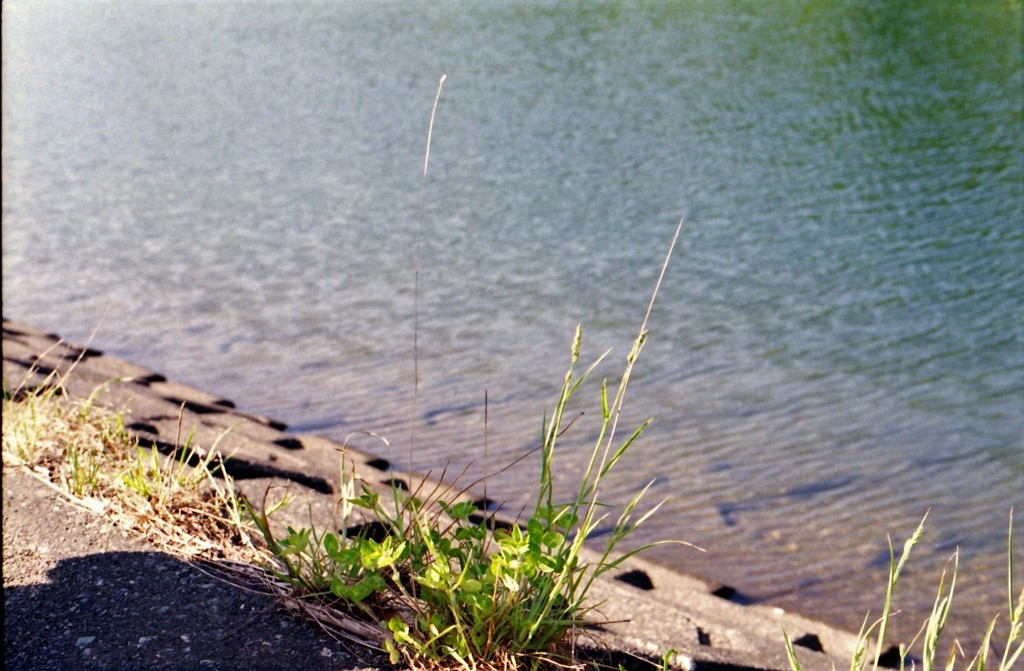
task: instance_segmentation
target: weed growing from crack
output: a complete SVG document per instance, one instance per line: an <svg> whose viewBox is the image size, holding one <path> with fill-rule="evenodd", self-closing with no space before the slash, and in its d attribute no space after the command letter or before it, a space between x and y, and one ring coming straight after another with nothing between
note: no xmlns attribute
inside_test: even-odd
<svg viewBox="0 0 1024 671"><path fill-rule="evenodd" d="M449 488L407 493L394 484L386 496L363 485L353 497L354 477L343 477L342 522L339 533L289 527L284 535L275 536L266 511L249 510L277 561L276 577L293 588L294 595L368 620L379 628L368 644L382 643L395 663L401 660L416 668L511 669L571 661L572 638L598 605L588 601L587 594L596 579L657 542L618 555L616 548L662 504L634 517L650 484L632 499L614 521L603 551L596 560L588 559L583 547L610 515L600 498L601 485L650 422L645 422L621 442L615 435L632 369L646 341L648 317L681 227L680 221L615 394L610 399L607 383L600 384L601 426L583 478L571 501L556 501L554 483L556 445L567 427L566 406L604 356L577 376L583 329L576 328L569 367L551 417L547 419L540 449L541 468L537 499L529 516L504 528L491 528L490 519L471 502ZM350 515L358 511L371 521L350 534Z"/></svg>
<svg viewBox="0 0 1024 671"><path fill-rule="evenodd" d="M546 420L540 448L541 468L537 500L528 515L504 528L492 528L486 513L450 489L405 492L393 481L389 492L382 494L363 485L354 493L355 475L348 479L343 456L340 533L288 527L283 535L275 535L266 509L249 511L276 560L275 577L302 601L317 603L317 613L344 613L331 620L351 624L353 615L371 624L361 635L368 646L384 645L393 663L403 660L414 668L459 667L467 670L533 668L547 662L571 661L573 635L597 606L586 599L594 580L655 543L618 555L615 549L661 505L633 517L650 484L632 499L615 520L602 554L593 561L582 550L609 514L599 497L602 483L650 422L645 422L623 441L617 440L616 432L632 369L647 339L647 322L682 226L680 220L611 403L605 382L600 387L601 427L575 497L567 502L555 500L554 463L558 440L571 422L566 422L566 405L604 356L577 377L583 331L577 326L570 363L551 417ZM441 76L428 127L417 241L414 319L414 382L410 439L410 464L415 434L419 378L418 335L419 258L431 134L445 76ZM357 511L371 522L352 528L350 517Z"/></svg>

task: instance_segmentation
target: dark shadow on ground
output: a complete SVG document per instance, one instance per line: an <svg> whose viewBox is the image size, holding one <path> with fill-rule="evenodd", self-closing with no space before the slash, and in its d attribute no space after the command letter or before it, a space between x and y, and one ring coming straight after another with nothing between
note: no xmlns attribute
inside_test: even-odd
<svg viewBox="0 0 1024 671"><path fill-rule="evenodd" d="M378 665L382 659L373 659L358 649L358 657L309 623L291 620L269 596L245 590L215 578L190 564L156 552L109 552L62 560L48 573L49 583L4 587L4 668L13 671L65 671L74 669L207 671L320 669L325 670L360 669Z"/></svg>

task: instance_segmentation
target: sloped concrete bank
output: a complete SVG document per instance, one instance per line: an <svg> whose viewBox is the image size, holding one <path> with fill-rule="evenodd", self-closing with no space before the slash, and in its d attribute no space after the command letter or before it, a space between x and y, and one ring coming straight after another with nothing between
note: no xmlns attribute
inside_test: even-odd
<svg viewBox="0 0 1024 671"><path fill-rule="evenodd" d="M18 470L3 468L3 564L5 611L5 668L293 669L298 668L349 669L380 665L380 659L352 655L309 623L293 621L273 603L224 584L211 585L203 573L111 528ZM94 395L96 403L124 413L125 424L143 445L171 453L187 434L194 445L220 451L240 490L252 500L261 500L268 487L284 488L308 503L289 506L298 524L308 524L309 510L320 524L329 524L337 501L340 444L321 436L289 433L284 423L243 412L229 401L169 380L157 372L6 319L3 323L3 381L5 390L27 390L42 385L51 372L64 373L63 388L73 399ZM657 661L669 648L678 651L676 662L683 669L788 670L782 627L794 638L804 670L846 667L856 638L852 634L777 608L735 604L705 582L635 558L593 589L602 615L614 623L601 625L601 637L628 667L636 657ZM420 476L398 471L387 460L346 447L360 480L382 489L395 478L414 488L424 481ZM134 612L119 610L120 601L141 603ZM98 596L104 587L119 590L120 598Z"/></svg>

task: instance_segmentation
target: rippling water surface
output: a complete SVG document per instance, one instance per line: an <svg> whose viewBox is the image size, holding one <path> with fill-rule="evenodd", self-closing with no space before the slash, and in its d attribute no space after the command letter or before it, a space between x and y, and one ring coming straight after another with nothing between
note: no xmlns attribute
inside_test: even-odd
<svg viewBox="0 0 1024 671"><path fill-rule="evenodd" d="M672 497L637 539L684 538L708 550L661 549L658 561L731 584L752 600L776 603L855 628L883 596L888 532L902 540L930 508L929 528L906 578L900 634L914 633L948 555L962 548L957 627L975 637L1004 602L1007 510L1024 505L1024 119L1019 2L755 2L282 3L172 2L50 3L4 2L3 314L83 341L97 328L96 346L233 399L242 406L339 439L364 428L390 437L391 445L363 444L402 463L409 460L415 251L425 130L440 73L448 73L434 132L423 229L419 343L421 376L413 466L494 469L533 448L564 371L574 326L584 324L584 359L614 349L595 376L617 377L677 220L686 215L682 245L667 275L629 398L628 422L656 419L605 494L622 503L653 477L652 499ZM568 484L579 473L599 400L594 386L579 405L590 412L569 432L558 474ZM530 463L495 478L490 494L521 506L535 468Z"/></svg>

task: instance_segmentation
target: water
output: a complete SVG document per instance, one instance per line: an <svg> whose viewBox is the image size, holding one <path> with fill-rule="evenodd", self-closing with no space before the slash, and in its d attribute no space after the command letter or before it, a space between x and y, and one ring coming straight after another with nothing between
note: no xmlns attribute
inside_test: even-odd
<svg viewBox="0 0 1024 671"><path fill-rule="evenodd" d="M883 595L889 532L900 542L930 508L927 533L905 578L899 634L913 635L950 553L962 548L956 631L974 641L1005 602L1005 538L1009 507L1024 505L1024 113L1019 2L862 2L506 3L496 7L455 3L4 3L3 314L84 341L98 328L94 345L308 430L344 438L405 464L410 459L415 255L426 127L439 76L448 73L434 133L424 215L414 468L494 470L535 446L543 414L558 392L575 324L584 324L584 360L614 349L595 376L617 378L677 219L685 215L683 242L667 274L629 397L625 425L656 418L605 493L622 503L653 477L651 501L672 497L636 539L683 538L708 550L660 549L657 561L733 585L752 600L774 603L854 628ZM588 413L567 436L558 478L568 485L579 473L597 409L596 387L579 404ZM489 494L520 507L536 466L531 461L494 479ZM389 436L390 447L355 432L362 429Z"/></svg>

